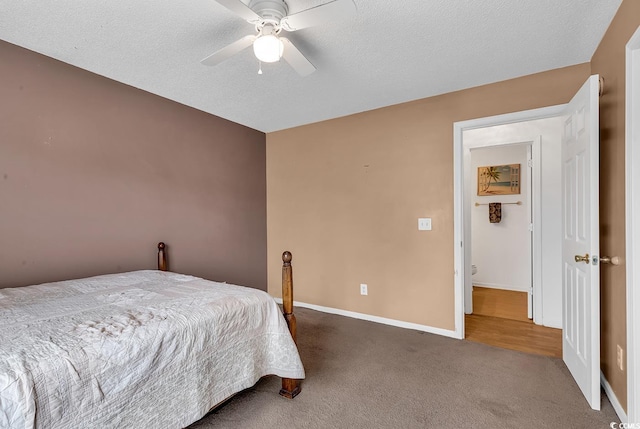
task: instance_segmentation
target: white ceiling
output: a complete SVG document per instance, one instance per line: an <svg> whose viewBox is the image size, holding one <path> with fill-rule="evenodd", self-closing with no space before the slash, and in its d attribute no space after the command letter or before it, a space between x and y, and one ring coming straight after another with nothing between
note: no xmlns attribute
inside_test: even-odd
<svg viewBox="0 0 640 429"><path fill-rule="evenodd" d="M200 65L201 59L245 35L254 33L253 26L212 0L0 0L0 39L32 50L107 77L264 132L270 132L556 68L589 61L621 2L616 0L354 0L358 9L357 15L348 19L286 34L318 69L308 77L299 77L286 62L263 65L264 74L257 75L258 65L250 48L214 68ZM323 0L287 0L290 14L327 2Z"/></svg>

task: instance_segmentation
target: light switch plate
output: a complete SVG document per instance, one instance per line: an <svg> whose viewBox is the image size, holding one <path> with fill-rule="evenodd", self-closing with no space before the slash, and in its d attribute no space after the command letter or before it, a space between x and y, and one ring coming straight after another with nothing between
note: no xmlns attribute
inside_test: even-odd
<svg viewBox="0 0 640 429"><path fill-rule="evenodd" d="M419 218L418 221L418 230L432 230L432 227L431 218Z"/></svg>

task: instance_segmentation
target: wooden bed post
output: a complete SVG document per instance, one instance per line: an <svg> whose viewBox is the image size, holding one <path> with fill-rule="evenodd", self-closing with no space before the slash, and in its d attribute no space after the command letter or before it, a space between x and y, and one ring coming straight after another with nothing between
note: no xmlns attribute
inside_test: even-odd
<svg viewBox="0 0 640 429"><path fill-rule="evenodd" d="M282 256L283 263L282 272L282 289L283 313L294 342L296 342L296 319L293 313L293 290L292 267L291 265L292 255L289 251L285 251ZM279 394L285 397L291 399L298 395L301 390L301 385L300 380L296 379L282 378L282 388Z"/></svg>
<svg viewBox="0 0 640 429"><path fill-rule="evenodd" d="M163 271L167 271L167 260L165 250L165 243L161 242L159 243L158 244L158 270Z"/></svg>

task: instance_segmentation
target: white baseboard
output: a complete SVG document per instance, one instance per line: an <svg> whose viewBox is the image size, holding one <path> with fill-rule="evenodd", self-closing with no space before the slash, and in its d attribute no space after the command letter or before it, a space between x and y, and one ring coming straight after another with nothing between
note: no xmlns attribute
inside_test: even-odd
<svg viewBox="0 0 640 429"><path fill-rule="evenodd" d="M294 306L297 306L314 310L326 313L334 314L383 324L426 332L457 339L461 339L456 331L439 328L392 319L376 316L355 312L312 304L294 301ZM273 298L280 304L282 304L282 298Z"/></svg>
<svg viewBox="0 0 640 429"><path fill-rule="evenodd" d="M529 289L525 287L523 288L518 288L517 286L489 283L479 282L472 280L473 287L474 286L475 286L487 288L507 290L513 291L524 292L529 292Z"/></svg>
<svg viewBox="0 0 640 429"><path fill-rule="evenodd" d="M601 371L600 376L601 384L615 411L619 418L622 423L628 423L628 418L622 406L618 400L610 385L606 379L603 373Z"/></svg>

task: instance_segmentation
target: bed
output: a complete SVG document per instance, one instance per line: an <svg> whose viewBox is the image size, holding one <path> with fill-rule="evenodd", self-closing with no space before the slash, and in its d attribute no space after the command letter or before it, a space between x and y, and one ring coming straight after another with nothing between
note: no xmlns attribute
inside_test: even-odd
<svg viewBox="0 0 640 429"><path fill-rule="evenodd" d="M291 253L283 253L283 314L273 299L264 291L223 283L219 283L167 271L166 246L162 242L158 246L158 270L146 270L17 288L0 289L0 428L179 428L187 426L236 393L253 385L266 374L283 377L281 395L291 399L300 392L300 380L304 378L304 370L295 344L296 322L293 314Z"/></svg>

